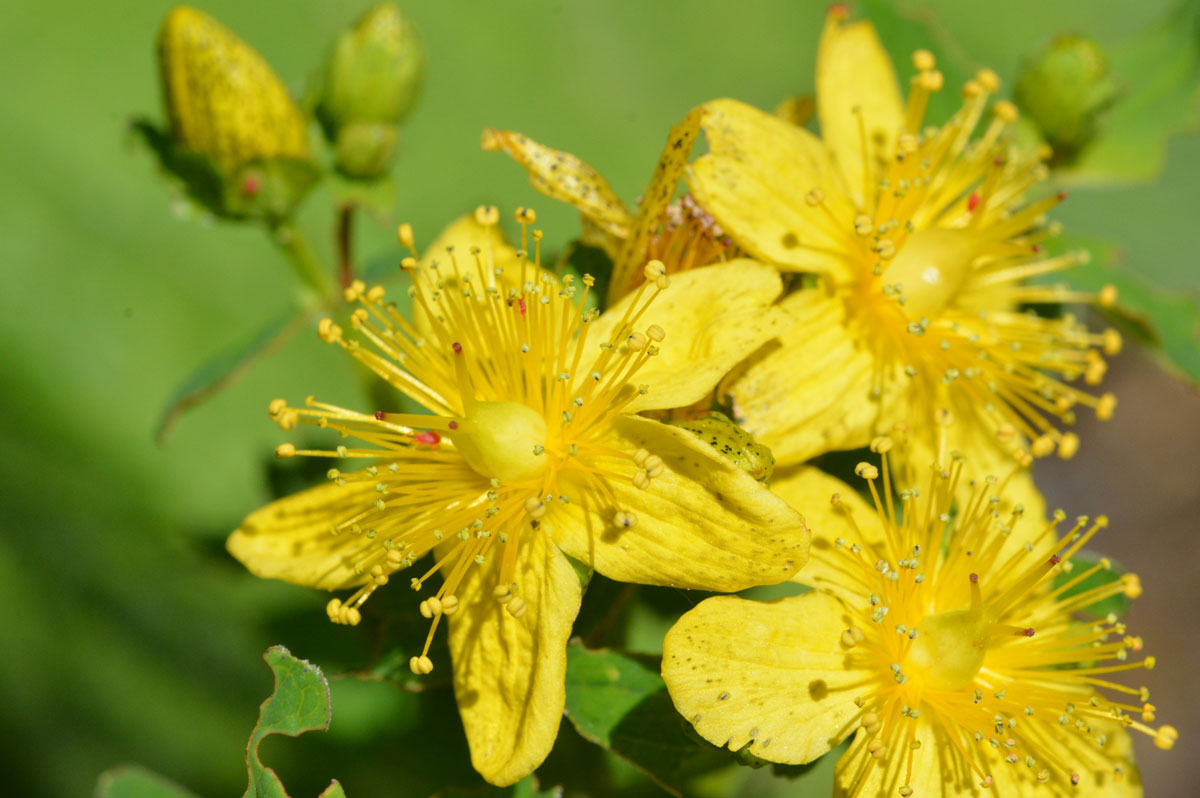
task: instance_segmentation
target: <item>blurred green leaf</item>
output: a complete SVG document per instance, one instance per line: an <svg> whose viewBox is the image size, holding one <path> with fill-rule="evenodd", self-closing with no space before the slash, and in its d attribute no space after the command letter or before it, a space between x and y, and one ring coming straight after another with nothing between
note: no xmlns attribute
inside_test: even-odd
<svg viewBox="0 0 1200 798"><path fill-rule="evenodd" d="M1100 239L1073 237L1056 242L1055 250L1084 249L1091 253L1091 263L1061 273L1060 278L1076 289L1095 292L1109 283L1118 289L1117 306L1101 311L1128 335L1158 351L1167 363L1168 368L1193 383L1200 383L1200 304L1195 296L1161 289L1123 266L1123 252L1117 245Z"/></svg>
<svg viewBox="0 0 1200 798"><path fill-rule="evenodd" d="M1060 573L1055 578L1053 584L1056 589L1066 584L1086 571L1106 560L1110 566L1108 569L1101 568L1064 592L1060 598L1064 600L1080 594L1121 580L1124 572L1119 566L1098 554L1085 551L1071 557L1072 568L1069 573ZM1096 618L1104 618L1111 613L1122 619L1127 613L1132 602L1123 592L1101 600L1082 608L1082 612Z"/></svg>
<svg viewBox="0 0 1200 798"><path fill-rule="evenodd" d="M923 48L933 53L937 61L937 68L943 73L946 88L931 95L928 101L926 118L936 123L947 121L962 103L958 89L973 75L973 70L961 55L961 51L953 46L948 33L937 25L935 15L928 9L919 11L902 7L892 0L862 0L861 7L863 15L872 22L881 33L881 41L893 60L902 89L907 86L909 79L916 71L912 64L912 53Z"/></svg>
<svg viewBox="0 0 1200 798"><path fill-rule="evenodd" d="M98 780L94 798L195 798L194 794L174 783L138 765L123 765L111 769L101 774Z"/></svg>
<svg viewBox="0 0 1200 798"><path fill-rule="evenodd" d="M264 765L259 758L258 747L264 738L275 733L295 737L308 731L327 731L331 718L331 707L328 684L318 667L304 660L296 659L284 646L273 646L262 656L276 677L274 692L261 704L259 720L251 734L246 753L249 782L244 798L289 798L275 770ZM329 798L344 795L335 780L323 794Z"/></svg>
<svg viewBox="0 0 1200 798"><path fill-rule="evenodd" d="M566 710L568 717L582 736L624 758L673 795L681 795L683 783L689 776L727 764L729 758L714 747L697 743L686 734L684 721L676 712L657 669L632 656L608 649L588 650L576 641L569 645L566 681Z"/></svg>
<svg viewBox="0 0 1200 798"><path fill-rule="evenodd" d="M432 798L562 798L563 790L562 786L544 790L540 789L537 779L531 775L508 787L489 787L476 790L457 788L448 788L435 794Z"/></svg>
<svg viewBox="0 0 1200 798"><path fill-rule="evenodd" d="M1184 0L1152 28L1134 35L1111 50L1112 72L1128 88L1101 123L1098 135L1061 176L1071 183L1111 183L1149 181L1160 173L1165 163L1167 142L1171 136L1196 129L1200 122L1200 1Z"/></svg>
<svg viewBox="0 0 1200 798"><path fill-rule="evenodd" d="M310 320L311 310L289 310L269 322L250 336L233 344L208 360L192 373L176 388L159 417L155 432L156 440L161 443L184 412L202 403L229 386L245 373L256 361L274 352L299 331Z"/></svg>
<svg viewBox="0 0 1200 798"><path fill-rule="evenodd" d="M330 784L317 798L346 798L344 790L340 784L334 779Z"/></svg>
<svg viewBox="0 0 1200 798"><path fill-rule="evenodd" d="M336 201L340 204L353 204L361 207L377 220L382 223L390 218L395 209L397 188L394 178L390 175L384 175L378 178L369 180L347 177L338 172L331 172L328 178ZM399 258L394 262L388 262L390 269L395 270Z"/></svg>

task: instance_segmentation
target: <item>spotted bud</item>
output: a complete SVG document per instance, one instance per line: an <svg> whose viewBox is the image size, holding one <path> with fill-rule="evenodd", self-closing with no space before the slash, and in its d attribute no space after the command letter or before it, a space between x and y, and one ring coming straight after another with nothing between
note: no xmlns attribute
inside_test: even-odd
<svg viewBox="0 0 1200 798"><path fill-rule="evenodd" d="M168 13L159 36L159 57L164 97L170 124L170 136L176 145L205 155L228 173L250 160L272 158L307 158L309 153L305 118L276 73L261 55L212 17L189 6L177 6ZM245 185L249 192L258 188L253 180Z"/></svg>

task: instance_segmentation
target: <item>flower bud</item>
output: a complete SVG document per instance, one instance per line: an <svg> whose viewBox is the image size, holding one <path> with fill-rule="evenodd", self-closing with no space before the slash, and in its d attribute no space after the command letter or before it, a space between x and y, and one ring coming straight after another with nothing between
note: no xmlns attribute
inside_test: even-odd
<svg viewBox="0 0 1200 798"><path fill-rule="evenodd" d="M170 137L176 146L203 154L227 174L251 160L281 158L307 159L309 153L305 118L276 73L263 57L211 16L189 6L177 6L168 13L160 34L159 55L164 97L170 123Z"/></svg>
<svg viewBox="0 0 1200 798"><path fill-rule="evenodd" d="M395 126L406 116L415 102L424 73L425 56L414 28L393 3L381 3L368 11L355 25L341 33L335 41L320 75L317 114L327 138L335 147L338 167L352 177L376 178L385 171L393 156L398 136Z"/></svg>
<svg viewBox="0 0 1200 798"><path fill-rule="evenodd" d="M1039 129L1046 141L1060 154L1068 157L1086 145L1096 134L1098 118L1114 101L1120 86L1110 72L1107 57L1095 42L1079 36L1059 36L1053 40L1048 48L1024 66L1014 89L1014 99Z"/></svg>

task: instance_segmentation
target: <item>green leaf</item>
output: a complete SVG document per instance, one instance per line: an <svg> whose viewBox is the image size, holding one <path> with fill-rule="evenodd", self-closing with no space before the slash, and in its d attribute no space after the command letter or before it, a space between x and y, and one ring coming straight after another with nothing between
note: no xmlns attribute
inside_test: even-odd
<svg viewBox="0 0 1200 798"><path fill-rule="evenodd" d="M1091 253L1091 263L1059 273L1058 279L1079 290L1096 292L1109 283L1118 289L1118 300L1115 307L1101 310L1107 318L1129 336L1151 347L1165 360L1169 371L1195 384L1200 383L1200 304L1195 296L1178 292L1169 292L1145 280L1124 266L1123 253L1116 245L1100 239L1073 237L1056 242L1055 250L1085 249Z"/></svg>
<svg viewBox="0 0 1200 798"><path fill-rule="evenodd" d="M272 320L250 336L224 349L187 376L172 394L160 416L155 431L156 440L161 444L183 413L209 399L235 382L258 360L276 351L308 323L314 309L305 309L300 311L290 310Z"/></svg>
<svg viewBox="0 0 1200 798"><path fill-rule="evenodd" d="M346 798L344 790L337 780L333 780L330 784L317 798Z"/></svg>
<svg viewBox="0 0 1200 798"><path fill-rule="evenodd" d="M273 646L262 656L275 676L275 687L271 696L264 701L260 708L259 720L251 734L246 751L246 760L249 778L248 789L242 798L289 798L275 771L264 765L259 758L258 747L264 738L275 733L294 737L310 730L327 731L331 718L331 706L328 684L318 667L306 661L297 659L284 646ZM345 797L335 780L323 794L329 798Z"/></svg>
<svg viewBox="0 0 1200 798"><path fill-rule="evenodd" d="M173 782L138 765L122 765L101 773L95 791L95 798L195 798L194 794Z"/></svg>
<svg viewBox="0 0 1200 798"><path fill-rule="evenodd" d="M1056 576L1053 583L1056 589L1067 583L1103 561L1107 562L1110 567L1098 570L1064 592L1061 597L1064 600L1090 590L1120 581L1125 572L1109 559L1097 554L1085 551L1071 557L1072 568L1069 573L1061 573ZM1112 613L1122 619L1127 613L1131 603L1130 599L1122 592L1091 604L1083 608L1082 612L1095 618L1103 618Z"/></svg>
<svg viewBox="0 0 1200 798"><path fill-rule="evenodd" d="M920 48L934 53L938 69L944 76L946 88L931 95L928 102L926 117L929 121L939 124L947 120L958 110L962 101L958 90L974 73L950 40L949 34L938 26L932 12L927 9L920 11L900 7L892 0L863 0L861 7L864 16L882 32L881 42L890 55L902 88L906 86L916 71L912 64L912 54Z"/></svg>
<svg viewBox="0 0 1200 798"><path fill-rule="evenodd" d="M1061 177L1074 183L1106 184L1147 181L1157 176L1164 166L1168 141L1171 136L1196 129L1200 122L1200 2L1184 0L1152 28L1134 35L1111 50L1112 71L1127 89L1100 124L1099 133Z"/></svg>
<svg viewBox="0 0 1200 798"><path fill-rule="evenodd" d="M701 744L689 737L686 724L674 708L657 668L629 655L608 649L588 650L577 641L568 646L568 662L566 680L566 710L568 717L582 736L628 761L673 795L681 795L683 783L689 776L728 764L729 756L707 743Z"/></svg>
<svg viewBox="0 0 1200 798"><path fill-rule="evenodd" d="M504 788L491 786L478 790L474 790L452 787L438 792L431 798L562 798L564 789L560 786L545 790L540 789L536 778L531 774L515 784Z"/></svg>

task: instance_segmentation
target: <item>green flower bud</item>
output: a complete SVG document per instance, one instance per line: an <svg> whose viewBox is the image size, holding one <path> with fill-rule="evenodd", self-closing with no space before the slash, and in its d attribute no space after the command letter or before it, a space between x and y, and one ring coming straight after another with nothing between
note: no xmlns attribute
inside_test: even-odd
<svg viewBox="0 0 1200 798"><path fill-rule="evenodd" d="M1060 156L1069 156L1078 151L1096 135L1099 115L1112 104L1119 92L1119 83L1110 72L1107 57L1095 42L1079 36L1059 36L1052 41L1049 47L1024 67L1014 88L1014 99L1039 129L1042 135Z"/></svg>
<svg viewBox="0 0 1200 798"><path fill-rule="evenodd" d="M186 5L172 9L164 20L159 43L159 55L165 102L170 122L170 137L176 145L207 157L228 174L254 159L285 158L304 159L308 157L307 125L304 116L275 72L261 55L212 17Z"/></svg>
<svg viewBox="0 0 1200 798"><path fill-rule="evenodd" d="M339 169L354 177L375 178L385 171L393 156L398 133L385 134L381 128L397 125L411 109L417 97L424 73L425 56L414 28L393 3L381 3L371 9L353 26L338 36L321 71L317 114L327 138L335 147Z"/></svg>

